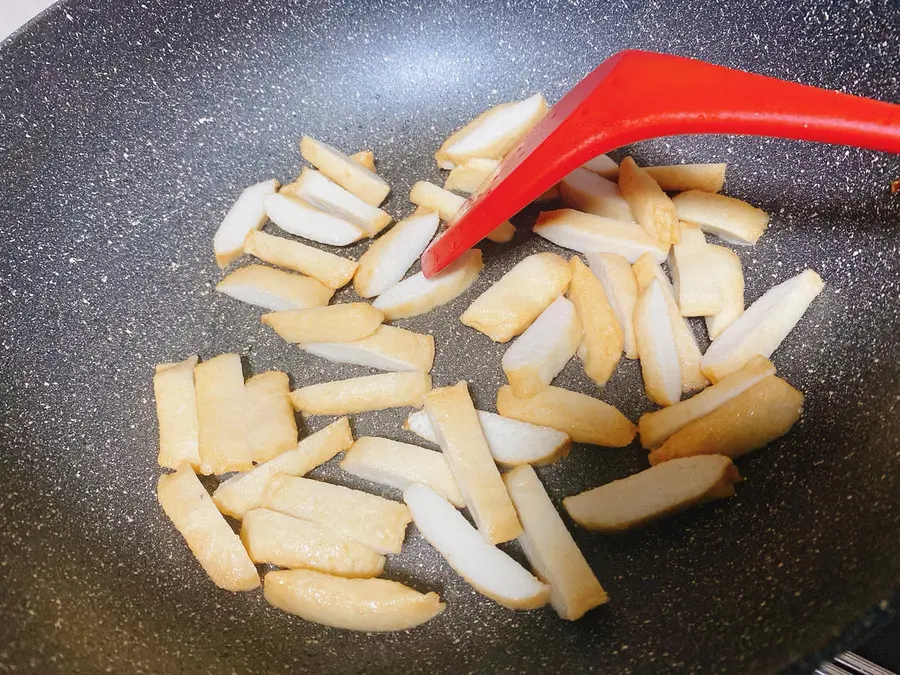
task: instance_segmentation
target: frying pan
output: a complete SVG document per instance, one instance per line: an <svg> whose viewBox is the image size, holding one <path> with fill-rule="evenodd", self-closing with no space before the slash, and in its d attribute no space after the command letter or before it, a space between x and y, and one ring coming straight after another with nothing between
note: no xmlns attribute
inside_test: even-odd
<svg viewBox="0 0 900 675"><path fill-rule="evenodd" d="M46 12L0 47L0 202L4 240L0 256L0 444L0 616L0 668L40 672L99 672L459 671L750 672L809 667L818 656L854 643L893 609L900 572L900 313L897 221L900 203L887 189L900 170L897 157L836 147L755 138L703 137L659 139L628 149L641 162L728 161L727 192L772 212L774 222L757 247L737 249L745 265L748 301L808 265L825 277L827 288L774 356L781 375L807 394L806 414L789 436L738 463L745 478L735 497L632 534L606 538L572 527L577 541L613 600L575 624L560 621L552 611L511 612L481 597L454 574L411 528L403 555L389 559L386 576L442 595L450 605L443 615L410 633L367 635L322 628L269 608L260 593L232 594L214 588L154 501L156 432L151 382L153 364L194 354L243 353L251 370L285 369L296 385L365 374L366 369L324 363L277 339L258 324L259 311L211 291L220 276L211 253L211 233L240 188L266 178L291 179L300 168L296 141L303 132L350 150L373 148L393 192L387 208L397 216L410 210L404 199L415 179L439 180L431 154L446 134L489 105L540 91L554 101L603 58L625 46L684 54L739 68L897 102L900 14L891 0L859 3L702 1L585 3L231 2L204 0L70 0ZM468 378L478 407L492 408L503 349L456 320L468 303L522 257L550 247L525 229L511 245L484 247L488 266L476 285L450 305L400 325L437 336L436 384ZM553 500L646 468L646 453L634 445L624 450L576 447L568 458L539 472ZM573 360L558 380L561 386L596 393L636 419L646 408L637 362L624 362L606 388L598 393ZM354 416L355 433L414 440L399 429L407 410ZM316 477L398 497L358 483L329 464ZM306 429L317 430L328 420L311 417Z"/></svg>

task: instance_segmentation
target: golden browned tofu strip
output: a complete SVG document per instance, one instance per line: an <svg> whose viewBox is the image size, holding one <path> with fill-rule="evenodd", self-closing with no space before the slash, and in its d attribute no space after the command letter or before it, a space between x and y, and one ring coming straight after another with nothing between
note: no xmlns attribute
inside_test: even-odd
<svg viewBox="0 0 900 675"><path fill-rule="evenodd" d="M735 459L755 450L761 448L787 433L798 420L802 412L804 395L779 377L769 376L705 416L687 425L674 434L658 449L650 453L649 460L653 466L676 458L700 455L725 455Z"/></svg>
<svg viewBox="0 0 900 675"><path fill-rule="evenodd" d="M705 455L678 459L664 463L623 479L612 482L563 500L564 506L573 520L587 529L608 533L615 533L638 527L704 502L734 495L733 485L740 477L730 458L719 455Z"/></svg>
<svg viewBox="0 0 900 675"><path fill-rule="evenodd" d="M378 632L407 630L426 622L441 613L445 607L437 593L422 594L397 582L384 579L348 579L310 570L284 570L269 572L265 577L264 597L271 605L309 621L337 628L366 632Z"/></svg>
<svg viewBox="0 0 900 675"><path fill-rule="evenodd" d="M619 166L618 186L628 204L635 219L651 237L665 244L677 244L680 240L680 225L675 206L672 201L649 174L637 165L631 157L626 157Z"/></svg>
<svg viewBox="0 0 900 675"><path fill-rule="evenodd" d="M615 407L588 395L551 386L529 398L516 398L510 386L504 385L498 391L496 404L499 413L503 416L540 426L550 427L568 434L574 442L593 444L610 447L625 447L632 441L635 435L635 426Z"/></svg>
<svg viewBox="0 0 900 675"><path fill-rule="evenodd" d="M485 439L465 381L461 381L457 385L431 390L424 398L424 407L438 442L444 454L469 510L478 528L490 544L497 544L512 540L522 532L513 506Z"/></svg>
<svg viewBox="0 0 900 675"><path fill-rule="evenodd" d="M157 486L157 498L164 511L184 538L189 547L203 568L216 585L227 590L236 591L252 590L260 585L258 573L240 540L220 513L207 492L189 465L185 463L174 473L165 474L159 478Z"/></svg>

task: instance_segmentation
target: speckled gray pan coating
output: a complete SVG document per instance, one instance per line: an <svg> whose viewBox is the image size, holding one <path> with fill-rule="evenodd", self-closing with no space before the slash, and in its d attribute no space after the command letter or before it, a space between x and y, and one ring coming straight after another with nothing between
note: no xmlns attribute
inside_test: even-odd
<svg viewBox="0 0 900 675"><path fill-rule="evenodd" d="M209 582L154 500L156 433L151 377L155 362L240 351L254 372L284 368L295 386L366 373L308 357L258 324L259 310L218 294L210 237L229 205L245 185L272 177L289 181L300 169L297 140L304 132L350 151L371 147L394 190L386 208L398 216L411 210L404 198L415 179L441 180L430 154L450 131L489 105L541 91L554 101L603 58L627 46L667 51L892 101L900 101L900 14L890 0L860 3L644 2L589 3L269 2L74 0L52 9L0 47L0 207L3 237L0 259L0 669L36 672L375 672L396 668L417 672L605 671L768 671L816 650L895 589L900 578L900 325L897 198L888 195L889 180L900 175L897 157L850 149L753 138L661 139L633 149L640 162L728 161L727 191L773 212L773 224L756 248L742 248L750 299L809 265L826 279L828 287L774 357L781 374L808 394L806 415L785 439L739 463L745 479L735 498L615 539L573 530L613 602L572 625L550 611L511 612L476 594L411 529L405 550L387 564L387 576L442 594L449 607L441 617L407 634L360 635L319 627L267 607L260 593L230 594ZM553 247L522 232L511 246L485 246L487 269L471 291L437 312L398 324L437 336L436 384L469 378L478 406L492 409L503 349L456 320L470 301L526 254ZM635 445L622 450L576 447L566 460L538 471L554 500L646 467L646 453ZM635 419L647 408L636 362L624 362L601 395ZM355 432L415 441L400 429L406 410L353 416ZM574 360L558 380L562 385L598 394ZM315 476L361 487L332 463ZM358 257L365 244L345 250Z"/></svg>

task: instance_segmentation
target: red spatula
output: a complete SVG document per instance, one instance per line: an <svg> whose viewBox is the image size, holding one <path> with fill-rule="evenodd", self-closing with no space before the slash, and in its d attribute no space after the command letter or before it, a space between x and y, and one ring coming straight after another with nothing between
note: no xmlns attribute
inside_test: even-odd
<svg viewBox="0 0 900 675"><path fill-rule="evenodd" d="M528 133L519 146L504 159L493 182L467 203L446 232L422 256L422 268L426 277L436 274L499 225L583 163L604 152L647 138L687 134L734 134L759 135L826 142L900 153L900 106L739 71L683 57L631 50L612 55L578 84Z"/></svg>

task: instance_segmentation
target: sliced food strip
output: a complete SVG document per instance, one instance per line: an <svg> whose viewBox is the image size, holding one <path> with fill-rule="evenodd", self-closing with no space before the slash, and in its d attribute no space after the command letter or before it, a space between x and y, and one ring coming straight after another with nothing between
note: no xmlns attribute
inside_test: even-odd
<svg viewBox="0 0 900 675"><path fill-rule="evenodd" d="M650 237L664 244L677 244L680 240L680 226L678 214L672 201L649 174L637 165L631 157L626 157L619 166L618 184L623 196L627 200L634 218Z"/></svg>
<svg viewBox="0 0 900 675"><path fill-rule="evenodd" d="M498 281L481 294L466 310L461 317L462 323L483 333L496 342L505 343L526 330L535 320L558 296L566 291L571 277L571 271L567 263L558 255L546 252L529 256L517 264Z"/></svg>
<svg viewBox="0 0 900 675"><path fill-rule="evenodd" d="M638 225L602 217L570 209L541 212L533 229L536 234L559 246L583 253L606 253L620 255L633 262L643 255L649 253L659 262L663 262L668 254L669 246L661 243L651 237Z"/></svg>
<svg viewBox="0 0 900 675"><path fill-rule="evenodd" d="M249 466L243 461L240 466L231 466L228 471L243 471L267 461L297 445L298 433L295 416L290 400L290 383L286 372L268 371L252 377L245 382L242 409L245 436L250 459Z"/></svg>
<svg viewBox="0 0 900 675"><path fill-rule="evenodd" d="M378 576L382 573L385 560L384 556L356 541L339 535L322 526L267 509L254 509L245 514L241 529L241 540L254 563L267 564L293 569L298 568L315 570L344 577L363 578Z"/></svg>
<svg viewBox="0 0 900 675"><path fill-rule="evenodd" d="M648 398L653 402L663 406L673 405L679 401L682 393L682 375L678 352L661 284L658 279L654 279L640 294L635 310L634 323L643 379Z"/></svg>
<svg viewBox="0 0 900 675"><path fill-rule="evenodd" d="M691 225L699 227L706 232L717 235L730 243L748 245L755 244L768 225L769 217L767 213L743 201L731 197L698 190L690 190L676 195L673 199L679 219Z"/></svg>
<svg viewBox="0 0 900 675"><path fill-rule="evenodd" d="M654 449L660 446L671 436L687 425L711 413L724 404L738 396L767 377L775 374L775 366L763 356L755 356L740 370L726 376L720 381L688 399L660 410L642 415L638 424L638 428L642 446L648 449Z"/></svg>
<svg viewBox="0 0 900 675"><path fill-rule="evenodd" d="M580 211L624 222L634 222L629 204L623 197L617 184L585 168L578 168L563 179L559 184L560 197L567 207Z"/></svg>
<svg viewBox="0 0 900 675"><path fill-rule="evenodd" d="M405 505L357 490L301 477L278 475L272 478L264 498L263 507L324 526L336 533L355 540L382 554L396 554L400 552L410 518L409 510Z"/></svg>
<svg viewBox="0 0 900 675"><path fill-rule="evenodd" d="M632 267L638 287L642 291L655 280L659 281L665 300L672 329L676 342L681 370L683 394L706 387L708 382L700 367L702 355L690 324L682 317L676 301L672 285L660 266L651 256L642 256Z"/></svg>
<svg viewBox="0 0 900 675"><path fill-rule="evenodd" d="M373 334L381 325L384 318L382 313L367 303L347 303L315 308L276 312L265 314L261 317L261 322L271 327L280 336L288 342L305 343L331 342L341 340L358 340Z"/></svg>
<svg viewBox="0 0 900 675"><path fill-rule="evenodd" d="M336 246L346 246L367 237L366 231L351 222L332 214L320 210L309 203L292 195L281 193L266 196L265 202L266 212L269 218L283 230L291 234L324 244Z"/></svg>
<svg viewBox="0 0 900 675"><path fill-rule="evenodd" d="M491 453L495 461L506 466L515 466L523 464L545 465L553 463L566 456L571 448L571 440L567 434L549 427L536 425L508 418L487 411L477 411L479 422ZM422 410L410 414L404 424L404 428L433 443L438 443L426 411Z"/></svg>
<svg viewBox="0 0 900 675"><path fill-rule="evenodd" d="M384 201L390 190L388 183L374 172L333 147L304 135L300 144L301 155L325 176L354 195L371 205L377 207Z"/></svg>
<svg viewBox="0 0 900 675"><path fill-rule="evenodd" d="M599 386L604 386L614 371L621 358L624 344L624 335L617 318L600 281L576 255L570 259L572 277L568 292L568 296L575 309L583 330L578 354L584 364L586 374Z"/></svg>
<svg viewBox="0 0 900 675"><path fill-rule="evenodd" d="M223 354L200 364L194 370L198 426L198 446L202 474L249 470L258 463L265 462L294 446L297 441L296 421L290 405L288 376L284 373L272 371L260 374L244 382L241 360L237 354Z"/></svg>
<svg viewBox="0 0 900 675"><path fill-rule="evenodd" d="M691 190L698 190L713 193L721 192L724 184L726 167L726 163L709 163L707 164L691 164L644 167L644 171L652 177L662 190L669 192L681 192Z"/></svg>
<svg viewBox="0 0 900 675"><path fill-rule="evenodd" d="M710 252L711 248L706 242L703 232L695 228L687 228L683 231L681 241L672 247L669 260L669 265L676 298L681 315L685 317L704 316L713 316L723 309L723 299L718 278L715 272L715 263Z"/></svg>
<svg viewBox="0 0 900 675"><path fill-rule="evenodd" d="M295 447L244 473L236 474L219 485L213 494L213 499L221 512L234 518L241 519L245 513L260 506L272 477L278 474L301 476L334 457L337 453L348 450L354 442L348 420L345 416L304 439Z"/></svg>
<svg viewBox="0 0 900 675"><path fill-rule="evenodd" d="M704 355L702 363L703 372L713 381L718 381L728 374L742 368L754 355L770 356L799 321L812 302L824 288L824 282L815 271L809 269L772 288L756 301L715 340Z"/></svg>
<svg viewBox="0 0 900 675"><path fill-rule="evenodd" d="M573 621L579 619L590 609L606 603L609 599L575 542L532 467L525 465L516 468L503 476L523 527L523 531L518 540L538 577L550 585L550 603L562 619Z"/></svg>
<svg viewBox="0 0 900 675"><path fill-rule="evenodd" d="M159 442L158 465L175 470L187 461L195 470L200 469L200 458L198 446L198 420L195 394L194 369L199 360L197 356L192 356L184 361L175 363L165 363L157 365L153 381L159 429Z"/></svg>
<svg viewBox="0 0 900 675"><path fill-rule="evenodd" d="M444 190L459 192L466 194L474 194L485 183L492 178L500 163L497 159L471 158L451 170L445 181Z"/></svg>
<svg viewBox="0 0 900 675"><path fill-rule="evenodd" d="M377 437L360 437L354 444L340 464L343 470L362 478L403 491L414 483L421 483L436 491L458 508L465 507L465 501L450 470L446 457L441 453L413 445Z"/></svg>
<svg viewBox="0 0 900 675"><path fill-rule="evenodd" d="M354 279L354 289L360 297L369 298L380 295L402 280L405 274L425 250L438 229L439 219L435 212L426 212L413 215L397 223L386 233L374 241L360 259Z"/></svg>
<svg viewBox="0 0 900 675"><path fill-rule="evenodd" d="M366 232L368 236L374 236L390 223L392 218L388 213L368 203L327 178L319 172L304 168L298 180L281 188L281 193L297 197L317 208L354 224Z"/></svg>
<svg viewBox="0 0 900 675"><path fill-rule="evenodd" d="M636 528L701 503L734 495L734 483L741 479L730 458L719 455L706 455L679 459L664 463L630 476L564 499L563 504L572 519L587 529L608 533L614 533Z"/></svg>
<svg viewBox="0 0 900 675"><path fill-rule="evenodd" d="M497 409L502 416L541 426L551 427L568 434L573 441L610 447L625 447L634 439L636 428L617 408L587 395L551 386L531 398L517 398L509 386L502 386L497 393Z"/></svg>
<svg viewBox="0 0 900 675"><path fill-rule="evenodd" d="M502 543L516 538L522 531L499 472L494 462L483 433L465 381L461 381L454 386L435 389L424 396L424 406L433 430L472 517L485 539L492 544Z"/></svg>
<svg viewBox="0 0 900 675"><path fill-rule="evenodd" d="M649 461L653 465L683 457L699 455L724 455L735 459L767 445L788 432L801 416L804 398L803 394L778 377L770 375L723 404L707 415L691 422L675 433L649 455Z"/></svg>
<svg viewBox="0 0 900 675"><path fill-rule="evenodd" d="M573 304L561 295L551 303L525 331L506 351L502 359L502 367L516 396L527 398L536 394L548 386L575 354L582 340L582 327Z"/></svg>
<svg viewBox="0 0 900 675"><path fill-rule="evenodd" d="M194 368L195 389L198 425L198 451L201 461L201 471L205 474L252 468L252 462L247 444L243 417L244 409L244 378L240 356L236 354L224 354L215 357Z"/></svg>
<svg viewBox="0 0 900 675"><path fill-rule="evenodd" d="M445 558L452 568L480 593L506 607L513 609L532 609L545 605L549 598L550 588L534 576L508 555L488 542L448 501L429 488L421 484L413 484L404 491L404 499L410 510L416 526L427 541Z"/></svg>
<svg viewBox="0 0 900 675"><path fill-rule="evenodd" d="M421 315L450 302L463 293L474 283L483 267L481 250L471 248L440 273L428 279L420 272L401 281L384 292L373 302L373 306L381 311L388 320L407 318Z"/></svg>
<svg viewBox="0 0 900 675"><path fill-rule="evenodd" d="M225 277L216 286L217 291L241 301L275 311L302 309L327 305L334 291L315 279L260 265L253 264L236 270Z"/></svg>
<svg viewBox="0 0 900 675"><path fill-rule="evenodd" d="M357 268L356 262L298 242L252 230L244 241L244 252L272 265L301 273L317 279L327 287L336 289L345 285L352 279Z"/></svg>
<svg viewBox="0 0 900 675"><path fill-rule="evenodd" d="M217 586L232 591L252 590L260 585L257 570L244 548L239 538L216 508L207 492L189 465L185 463L174 473L165 474L159 478L157 485L157 498L164 511L184 538L190 549L206 572Z"/></svg>
<svg viewBox="0 0 900 675"><path fill-rule="evenodd" d="M607 299L615 315L623 335L623 345L625 357L631 359L638 359L637 345L634 333L633 320L634 308L637 301L639 290L631 265L627 259L619 255L604 253L588 253L586 257L591 271L601 283Z"/></svg>
<svg viewBox="0 0 900 675"><path fill-rule="evenodd" d="M434 156L440 169L452 169L469 159L476 158L500 159L508 152L514 148L525 135L547 113L548 105L542 94L535 94L527 99L495 106L486 111L446 139Z"/></svg>
<svg viewBox="0 0 900 675"><path fill-rule="evenodd" d="M607 179L615 179L618 177L619 167L617 163L606 154L601 154L582 165L582 167Z"/></svg>
<svg viewBox="0 0 900 675"><path fill-rule="evenodd" d="M431 388L431 377L424 372L393 372L316 384L294 390L291 394L291 400L295 409L309 415L343 415L399 407L422 407L422 398Z"/></svg>
<svg viewBox="0 0 900 675"><path fill-rule="evenodd" d="M265 201L267 196L273 194L278 190L279 184L275 179L256 184L245 189L231 207L214 235L213 243L216 259L220 268L224 268L241 255L245 238L251 232L261 229L267 220Z"/></svg>
<svg viewBox="0 0 900 675"><path fill-rule="evenodd" d="M744 292L745 288L744 277L740 258L732 251L724 247L713 245L707 245L710 256L711 272L714 276L722 299L722 308L718 313L705 317L705 321L709 338L713 341L744 312Z"/></svg>
<svg viewBox="0 0 900 675"><path fill-rule="evenodd" d="M374 153L370 150L364 150L353 154L349 157L354 161L369 170L374 172L376 169Z"/></svg>
<svg viewBox="0 0 900 675"><path fill-rule="evenodd" d="M349 363L389 371L413 371L430 372L434 359L434 338L429 334L421 334L392 326L380 325L373 334L355 341L341 342L328 342L298 345L307 352L337 363Z"/></svg>
<svg viewBox="0 0 900 675"><path fill-rule="evenodd" d="M337 628L365 632L383 632L408 630L425 623L441 613L445 607L437 593L422 594L398 582L378 578L366 579L348 579L311 570L283 570L269 572L265 577L264 594L267 601L275 607L312 622Z"/></svg>
<svg viewBox="0 0 900 675"><path fill-rule="evenodd" d="M436 211L442 221L451 221L466 202L466 199L447 190L426 181L420 181L415 183L410 193L410 201L420 207ZM510 222L506 221L485 237L493 242L504 243L510 241L515 233L515 229Z"/></svg>

